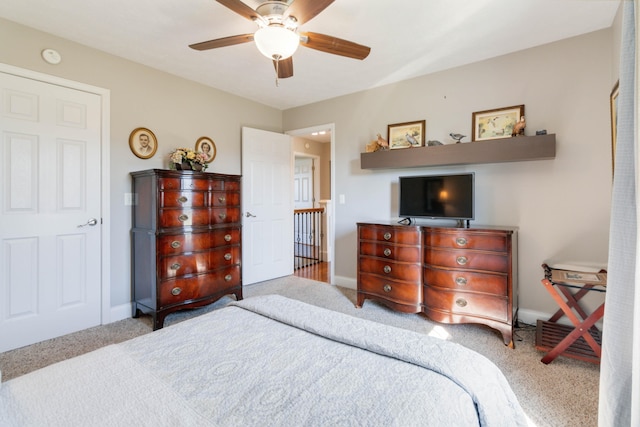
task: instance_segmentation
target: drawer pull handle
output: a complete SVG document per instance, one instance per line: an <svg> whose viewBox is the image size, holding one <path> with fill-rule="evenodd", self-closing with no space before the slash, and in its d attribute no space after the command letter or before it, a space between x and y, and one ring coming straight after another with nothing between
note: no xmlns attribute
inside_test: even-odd
<svg viewBox="0 0 640 427"><path fill-rule="evenodd" d="M388 292L387 293L391 291L392 289L391 285L387 284L386 283L383 287L384 292Z"/></svg>
<svg viewBox="0 0 640 427"><path fill-rule="evenodd" d="M385 248L383 252L386 257L390 256L392 251L390 250L392 249L386 248Z"/></svg>
<svg viewBox="0 0 640 427"><path fill-rule="evenodd" d="M220 203L225 203L226 201L226 197L222 196L223 197L219 197L218 199Z"/></svg>
<svg viewBox="0 0 640 427"><path fill-rule="evenodd" d="M171 290L172 295L176 296L180 294L182 290L181 289L180 287L176 287Z"/></svg>
<svg viewBox="0 0 640 427"><path fill-rule="evenodd" d="M226 234L224 237L224 240L227 242L231 241L232 237L230 234Z"/></svg>
<svg viewBox="0 0 640 427"><path fill-rule="evenodd" d="M465 299L461 298L460 298L456 300L456 305L460 306L458 307L463 307L467 306L467 301Z"/></svg>
<svg viewBox="0 0 640 427"><path fill-rule="evenodd" d="M220 212L219 217L221 220L225 220L226 218L226 213L221 213Z"/></svg>
<svg viewBox="0 0 640 427"><path fill-rule="evenodd" d="M178 198L178 202L182 204L186 203L188 200L188 198L184 196L182 196Z"/></svg>
<svg viewBox="0 0 640 427"><path fill-rule="evenodd" d="M176 249L181 247L181 243L178 241L172 241L171 244L170 244L172 248Z"/></svg>
<svg viewBox="0 0 640 427"><path fill-rule="evenodd" d="M189 218L189 216L185 214L182 214L178 217L179 221L184 222L188 220Z"/></svg>
<svg viewBox="0 0 640 427"><path fill-rule="evenodd" d="M175 264L172 264L170 268L173 270L178 270L181 266L181 264L177 263L173 263Z"/></svg>
<svg viewBox="0 0 640 427"><path fill-rule="evenodd" d="M463 265L467 264L468 260L468 258L464 256L460 256L456 258L456 260L457 264L462 265Z"/></svg>
<svg viewBox="0 0 640 427"><path fill-rule="evenodd" d="M383 268L383 271L388 274L391 272L391 267L387 265L386 264Z"/></svg>
<svg viewBox="0 0 640 427"><path fill-rule="evenodd" d="M459 246L466 246L468 242L466 238L462 237L458 237L456 240L456 244Z"/></svg>
<svg viewBox="0 0 640 427"><path fill-rule="evenodd" d="M467 279L464 277L456 277L455 281L457 285L461 286L465 286L467 283Z"/></svg>
<svg viewBox="0 0 640 427"><path fill-rule="evenodd" d="M383 236L384 240L390 240L392 236L390 232L386 232Z"/></svg>
<svg viewBox="0 0 640 427"><path fill-rule="evenodd" d="M232 275L228 274L226 276L225 274L224 280L228 282L232 280Z"/></svg>
<svg viewBox="0 0 640 427"><path fill-rule="evenodd" d="M224 256L224 259L228 261L232 259L232 255L230 253L226 253Z"/></svg>

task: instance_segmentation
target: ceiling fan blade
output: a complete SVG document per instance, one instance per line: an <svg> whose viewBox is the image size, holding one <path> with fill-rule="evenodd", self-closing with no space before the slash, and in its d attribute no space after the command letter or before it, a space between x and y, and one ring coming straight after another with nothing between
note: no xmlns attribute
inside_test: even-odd
<svg viewBox="0 0 640 427"><path fill-rule="evenodd" d="M285 59L277 61L274 60L273 62L276 69L278 78L282 79L284 78L288 78L293 76L293 61L292 57L290 57Z"/></svg>
<svg viewBox="0 0 640 427"><path fill-rule="evenodd" d="M345 40L323 34L311 32L304 33L300 33L301 37L301 44L306 47L332 54L343 56L355 59L363 60L369 55L371 48Z"/></svg>
<svg viewBox="0 0 640 427"><path fill-rule="evenodd" d="M301 25L313 18L334 2L334 0L294 0L292 4L287 8L286 16L291 16L295 17L299 25Z"/></svg>
<svg viewBox="0 0 640 427"><path fill-rule="evenodd" d="M228 8L234 12L250 20L254 20L262 18L255 10L248 6L240 0L215 0L219 3Z"/></svg>
<svg viewBox="0 0 640 427"><path fill-rule="evenodd" d="M253 34L245 34L239 35L226 37L207 41L193 44L189 45L190 48L201 51L206 50L228 46L240 44L253 41Z"/></svg>

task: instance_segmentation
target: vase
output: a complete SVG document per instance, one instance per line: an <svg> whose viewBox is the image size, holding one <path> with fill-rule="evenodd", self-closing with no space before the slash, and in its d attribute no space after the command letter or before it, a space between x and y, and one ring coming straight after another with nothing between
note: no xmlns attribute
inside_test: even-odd
<svg viewBox="0 0 640 427"><path fill-rule="evenodd" d="M181 163L175 163L174 165L176 170L192 170L190 162L184 161Z"/></svg>
<svg viewBox="0 0 640 427"><path fill-rule="evenodd" d="M193 163L192 166L192 170L197 171L202 171L203 169L203 165L197 163Z"/></svg>

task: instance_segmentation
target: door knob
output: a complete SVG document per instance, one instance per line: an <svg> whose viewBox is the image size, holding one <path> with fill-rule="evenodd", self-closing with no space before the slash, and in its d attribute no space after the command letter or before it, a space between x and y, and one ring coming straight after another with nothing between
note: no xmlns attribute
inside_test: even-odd
<svg viewBox="0 0 640 427"><path fill-rule="evenodd" d="M76 227L81 228L87 226L94 226L98 223L97 219L93 218L89 220L84 224L79 225Z"/></svg>
<svg viewBox="0 0 640 427"><path fill-rule="evenodd" d="M256 217L256 216L247 211L245 215L247 217Z"/></svg>

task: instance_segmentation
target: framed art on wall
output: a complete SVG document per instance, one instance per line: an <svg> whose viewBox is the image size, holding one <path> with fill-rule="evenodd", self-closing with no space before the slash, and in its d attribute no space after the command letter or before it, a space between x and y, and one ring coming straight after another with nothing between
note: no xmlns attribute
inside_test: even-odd
<svg viewBox="0 0 640 427"><path fill-rule="evenodd" d="M129 138L129 145L132 152L138 157L142 159L149 159L156 153L158 146L157 140L153 132L146 128L139 127L132 131Z"/></svg>
<svg viewBox="0 0 640 427"><path fill-rule="evenodd" d="M524 105L518 105L504 108L474 112L472 115L472 141L479 141L506 138L511 138L513 130L516 124L524 115Z"/></svg>
<svg viewBox="0 0 640 427"><path fill-rule="evenodd" d="M612 139L611 143L612 149L612 171L614 170L615 166L616 141L617 137L617 118L619 86L619 80L614 86L611 93L610 98L611 127L611 131Z"/></svg>
<svg viewBox="0 0 640 427"><path fill-rule="evenodd" d="M217 153L216 146L213 140L207 137L202 137L197 140L195 147L195 151L199 153L203 153L205 157L205 163L211 163L215 158Z"/></svg>
<svg viewBox="0 0 640 427"><path fill-rule="evenodd" d="M408 122L388 125L388 135L387 139L390 149L397 149L424 146L425 140L425 120L422 121Z"/></svg>

